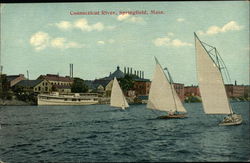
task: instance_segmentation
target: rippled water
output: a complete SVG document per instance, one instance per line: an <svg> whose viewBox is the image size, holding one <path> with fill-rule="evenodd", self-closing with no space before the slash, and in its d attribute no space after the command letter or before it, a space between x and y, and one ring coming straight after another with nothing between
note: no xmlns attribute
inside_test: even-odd
<svg viewBox="0 0 250 163"><path fill-rule="evenodd" d="M223 119L224 115L206 115L203 113L201 103L184 104L189 114L187 119L176 119L166 120L156 119L157 116L165 114L162 112L158 112L147 109L145 105L132 105L129 109L124 111L105 105L75 106L5 106L0 108L0 121L1 125L0 134L0 161L9 162L61 162L110 161L114 162L143 161L229 161L245 161L250 160L249 116L249 103L245 102L232 103L235 113L242 114L244 121L242 125L236 126L218 126L218 123Z"/></svg>

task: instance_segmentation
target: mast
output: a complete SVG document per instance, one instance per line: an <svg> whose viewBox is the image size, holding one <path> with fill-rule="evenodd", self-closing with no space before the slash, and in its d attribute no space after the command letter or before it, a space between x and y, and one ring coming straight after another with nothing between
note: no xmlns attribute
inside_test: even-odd
<svg viewBox="0 0 250 163"><path fill-rule="evenodd" d="M169 71L168 71L167 67L163 69L166 70L168 74L169 78L169 81L167 77L166 77L170 84L171 88L172 96L174 101L175 107L175 111L177 111L177 106L176 101L174 96L173 87L173 83L172 85L173 81L172 78Z"/></svg>
<svg viewBox="0 0 250 163"><path fill-rule="evenodd" d="M213 49L215 49L216 59L218 64L218 68L221 74L222 79L223 83L225 83L224 80L221 69L219 59L218 55L219 57L219 54L216 48ZM226 94L228 103L229 105L230 110L230 114L233 114L232 106L229 100L228 95L226 91L225 85L223 84ZM221 60L222 60L222 59L220 56Z"/></svg>

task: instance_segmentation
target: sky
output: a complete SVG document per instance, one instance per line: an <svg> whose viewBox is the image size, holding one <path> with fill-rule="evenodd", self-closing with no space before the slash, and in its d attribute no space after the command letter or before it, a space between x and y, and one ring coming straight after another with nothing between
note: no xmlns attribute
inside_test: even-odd
<svg viewBox="0 0 250 163"><path fill-rule="evenodd" d="M133 71L138 70L144 71L144 78L152 79L155 65L154 55L158 59L163 68L167 67L170 72L174 82L189 85L197 85L195 56L194 33L195 31L200 40L214 46L218 50L228 69L233 84L236 79L238 84L249 84L249 2L245 1L205 1L195 2L181 1L179 2L107 2L85 3L33 3L1 4L1 64L3 67L3 72L8 75L23 74L27 77L27 69L29 72L29 78L34 79L43 74L58 74L61 76L69 75L69 65L71 62L74 66L74 76L79 77L85 80L91 80L104 77L115 71L118 65L123 72L124 67L132 67ZM99 12L99 15L75 15L76 12ZM147 14L132 14L136 11L146 11ZM113 12L113 15L104 15L101 11ZM123 13L128 11L133 12L129 14ZM151 13L152 9L158 12Z"/></svg>

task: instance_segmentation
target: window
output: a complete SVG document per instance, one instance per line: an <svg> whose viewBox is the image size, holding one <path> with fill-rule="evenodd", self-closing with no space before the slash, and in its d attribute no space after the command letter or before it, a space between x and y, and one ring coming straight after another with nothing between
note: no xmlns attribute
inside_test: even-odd
<svg viewBox="0 0 250 163"><path fill-rule="evenodd" d="M39 85L38 90L39 91L41 91L41 87Z"/></svg>

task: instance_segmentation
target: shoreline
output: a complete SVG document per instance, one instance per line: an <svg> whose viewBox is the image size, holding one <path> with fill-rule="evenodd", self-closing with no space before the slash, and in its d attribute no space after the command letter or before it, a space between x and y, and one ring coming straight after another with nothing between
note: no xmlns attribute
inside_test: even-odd
<svg viewBox="0 0 250 163"><path fill-rule="evenodd" d="M0 106L38 106L38 105L31 102L27 102L18 100L4 100L0 99ZM237 102L250 102L250 100L240 100L230 99L231 104L232 103ZM105 104L109 104L109 101L108 103L105 99L104 101L101 101L97 104L100 105ZM141 103L140 103L133 102L128 104L132 105L145 104L147 103ZM201 102L182 102L185 103L203 103Z"/></svg>

